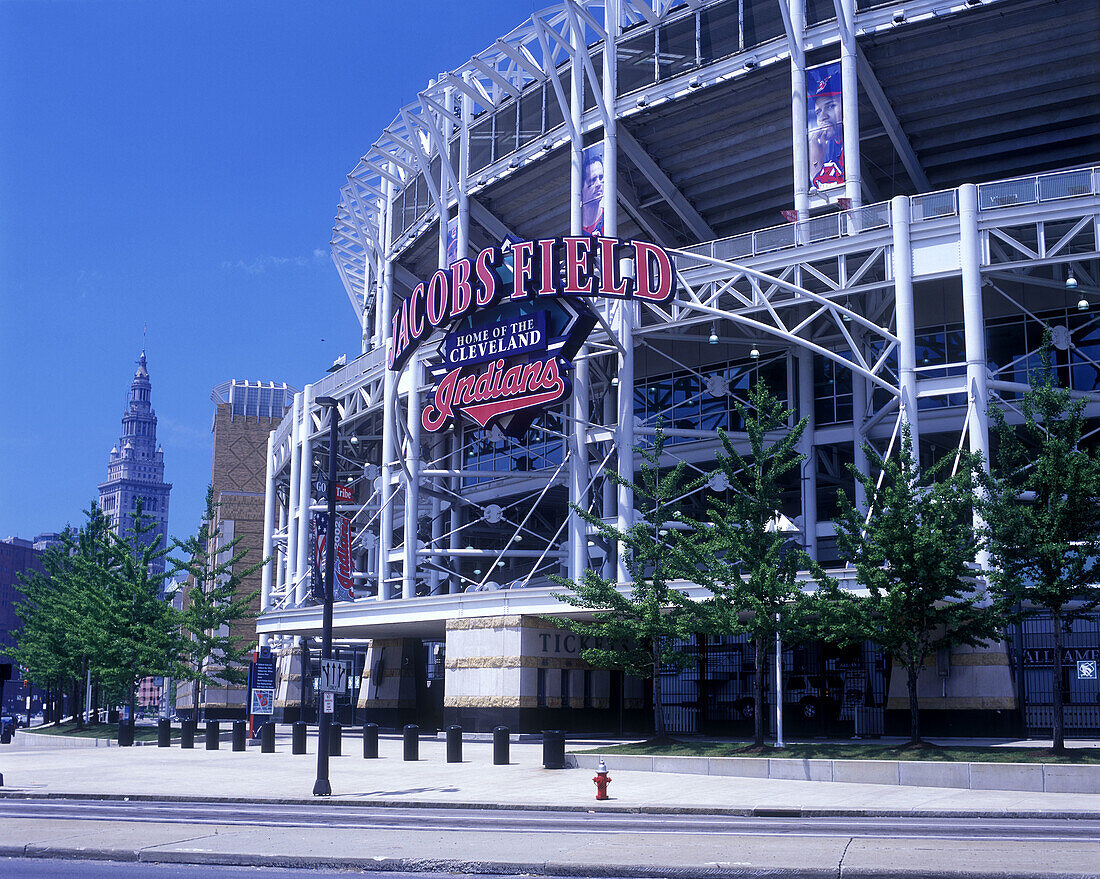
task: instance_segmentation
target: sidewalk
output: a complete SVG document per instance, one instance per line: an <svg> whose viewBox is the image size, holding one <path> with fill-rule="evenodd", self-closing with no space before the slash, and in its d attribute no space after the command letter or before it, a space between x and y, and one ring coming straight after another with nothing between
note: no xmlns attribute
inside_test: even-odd
<svg viewBox="0 0 1100 879"><path fill-rule="evenodd" d="M330 776L334 800L389 805L427 804L456 806L728 813L742 815L781 810L784 814L819 815L891 815L995 817L1015 816L1100 818L1100 794L968 789L653 772L616 767L616 756L606 757L612 780L609 801L595 802L591 767L550 771L542 768L542 745L536 742L511 742L509 766L493 766L491 742L464 741L462 764L447 764L443 739L421 738L418 762L404 762L400 736L380 736L378 760L363 760L361 737L348 733L343 740L343 756L331 758ZM314 802L312 791L316 770L316 738L310 737L307 755L291 755L289 736L279 735L275 754L262 754L257 746L233 753L225 740L218 751L206 751L200 737L194 750L148 746L129 748L66 747L63 743L21 731L11 745L0 747L0 772L3 776L2 796L79 796L113 798L269 800ZM567 750L598 746L602 743L569 740Z"/></svg>
<svg viewBox="0 0 1100 879"><path fill-rule="evenodd" d="M938 877L956 879L1063 877L1086 879L1100 875L1100 843L1089 837L1060 838L1056 831L1023 844L1004 839L938 837L931 820L912 824L927 836L892 836L870 829L818 834L833 821L812 822L783 831L737 832L735 816L791 817L892 816L957 819L956 827L1008 817L1100 819L1100 794L1034 793L681 774L618 769L610 756L611 800L596 802L591 769L544 770L541 742L511 742L509 765L493 766L491 741L464 741L462 764L447 764L443 739L421 739L418 762L404 762L400 736L382 736L377 759L363 760L361 737L346 735L341 756L330 758L331 805L464 807L510 811L551 810L575 812L582 823L591 813L616 812L727 815L733 835L601 831L595 824L569 832L534 829L500 832L479 819L457 818L463 829L451 833L426 824L414 831L389 828L383 814L370 830L341 828L337 822L307 829L261 822L119 821L82 817L78 810L63 817L23 815L15 808L0 821L0 856L286 867L585 877L605 876L754 879L802 879ZM225 741L219 749L65 747L63 743L21 732L12 745L0 747L0 810L6 798L65 797L106 800L283 802L324 809L312 792L316 771L316 737L309 738L307 755L291 755L289 737L279 736L274 754L262 754L257 746L235 753ZM569 741L571 749L600 743Z"/></svg>

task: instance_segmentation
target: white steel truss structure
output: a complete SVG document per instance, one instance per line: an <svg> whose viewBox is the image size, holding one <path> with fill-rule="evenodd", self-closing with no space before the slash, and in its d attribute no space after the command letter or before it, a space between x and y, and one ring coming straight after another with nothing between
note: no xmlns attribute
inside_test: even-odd
<svg viewBox="0 0 1100 879"><path fill-rule="evenodd" d="M262 636L309 633L320 627L309 589L309 515L318 507L313 483L335 453L341 481L355 489L355 500L340 507L354 521L357 600L337 612L338 633L362 638L375 623L439 634L443 620L473 598L557 612L548 575L578 576L588 566L623 578L615 547L604 545L569 507L574 503L626 528L634 519L634 499L604 474L634 475L636 449L663 423L668 461L683 460L702 474L711 472L719 425L739 438L732 404L760 377L811 423L803 438L804 465L786 510L807 550L827 564L837 560L828 505L837 488L847 488L866 507L844 465L870 470L865 443L878 455L890 455L906 422L922 455L964 444L989 456L988 406L1014 406L1039 343L1034 327L1052 325L1063 371L1100 416L1100 348L1091 298L1100 293L1100 171L1090 159L1063 170L931 189L928 166L937 167L940 153L920 146L934 132L896 112L875 68L874 44L907 26L934 28L941 19L977 15L966 2L891 4L858 10L854 0L835 0L831 18L811 21L799 0L769 0L776 24L763 38L751 31L747 0L668 2L563 0L536 14L461 67L440 76L403 109L347 177L333 230L332 255L362 328L363 354L296 395L294 409L272 435L269 454ZM676 295L664 304L595 301L600 321L576 359L571 400L541 417L520 441L469 423L429 436L420 427L429 344L396 373L386 368L385 346L394 309L429 269L446 263L448 223L457 220L457 255L547 226L544 234L581 233L581 150L601 140L604 146L604 234L650 239L668 247L677 263ZM692 177L646 133L646 118L678 125L672 114L694 110L702 140L727 136L707 121L721 112L707 101L756 77L785 92L793 139L778 130L761 135L785 156L783 204L794 204L793 221L724 236L739 194L715 204L709 166ZM811 190L806 176L806 57L839 56L845 88L846 201ZM881 147L893 151L907 193L883 200L878 168L859 161ZM711 58L704 28L723 14L732 22L727 53ZM340 448L328 448L328 409L317 397L337 398L341 425ZM872 138L860 126L860 112L878 117ZM697 496L727 489L713 479ZM741 180L751 200L754 176L747 171Z"/></svg>

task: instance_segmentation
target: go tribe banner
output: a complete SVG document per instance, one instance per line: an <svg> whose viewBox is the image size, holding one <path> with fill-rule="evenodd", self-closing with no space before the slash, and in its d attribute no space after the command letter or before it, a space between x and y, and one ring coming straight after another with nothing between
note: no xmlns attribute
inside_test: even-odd
<svg viewBox="0 0 1100 879"><path fill-rule="evenodd" d="M665 302L675 290L675 267L669 254L655 243L620 240L616 238L579 236L511 242L483 249L475 258L455 261L449 268L436 271L428 282L419 284L393 317L388 366L399 371L419 345L439 329L448 329L428 370L436 383L432 399L422 411L421 424L429 432L440 431L461 415L483 428L496 423L509 435L522 436L540 410L565 398L572 388L568 376L572 361L598 320L586 300L595 297ZM621 267L624 261L635 269L624 273Z"/></svg>

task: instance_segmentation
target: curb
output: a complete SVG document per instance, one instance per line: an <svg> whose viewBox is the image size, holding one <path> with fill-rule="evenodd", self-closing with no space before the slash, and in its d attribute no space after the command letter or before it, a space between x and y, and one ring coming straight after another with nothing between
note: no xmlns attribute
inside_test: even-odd
<svg viewBox="0 0 1100 879"><path fill-rule="evenodd" d="M608 876L629 879L834 879L841 874L860 879L991 879L988 869L954 868L942 871L900 868L880 869L828 867L713 867L687 868L673 865L595 864L582 865L569 863L469 861L441 858L313 858L304 856L215 853L161 852L129 849L103 850L8 846L0 845L0 856L52 860L84 860L217 866L262 867L307 870L356 870L362 872L448 873L510 876L521 875L556 877L567 879L603 879ZM1037 872L1011 874L1013 879L1051 879L1056 874ZM1087 879L1094 873L1057 873L1063 879Z"/></svg>
<svg viewBox="0 0 1100 879"><path fill-rule="evenodd" d="M329 806L369 808L421 808L467 810L541 812L606 812L618 814L691 815L768 818L965 818L1052 820L1100 820L1100 810L1049 810L1005 809L999 810L915 809L815 808L737 807L730 808L698 806L625 806L603 803L587 805L525 804L416 800L345 800L337 796L326 799L311 798L197 797L141 794L135 795L46 792L25 792L0 789L0 799L72 800L114 802L213 803L303 805L322 808Z"/></svg>

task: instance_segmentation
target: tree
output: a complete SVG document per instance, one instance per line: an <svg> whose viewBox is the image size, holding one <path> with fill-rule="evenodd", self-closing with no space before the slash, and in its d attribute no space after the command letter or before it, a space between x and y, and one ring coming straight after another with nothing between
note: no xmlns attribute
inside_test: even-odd
<svg viewBox="0 0 1100 879"><path fill-rule="evenodd" d="M868 591L866 598L845 597L831 604L827 631L839 641L873 640L906 673L910 718L910 744L921 742L916 682L926 660L940 649L960 645L981 646L995 636L1001 619L999 607L988 603L971 567L979 545L973 522L976 463L962 449L922 473L914 462L911 432L905 424L900 454L883 461L880 484L871 476L850 468L871 500L871 514L866 519L842 492L838 493L840 512L836 519L838 544L855 565L858 580ZM869 458L875 451L867 447Z"/></svg>
<svg viewBox="0 0 1100 879"><path fill-rule="evenodd" d="M708 523L693 522L699 580L713 595L702 605L709 632L724 635L748 633L754 646L756 675L753 697L754 743L759 749L764 743L765 661L768 646L779 634L785 642L805 638L819 602L815 595L806 593L798 572L807 569L819 584L827 586L832 582L805 551L794 545L780 525L783 483L786 476L796 470L804 457L795 450L808 421L804 418L788 430L791 413L760 380L750 391L748 408L736 401L735 406L744 423L748 441L747 456L740 454L725 431L718 429L723 449L717 453L718 470L731 488L727 498L712 497L708 504ZM769 442L778 430L783 434Z"/></svg>
<svg viewBox="0 0 1100 879"><path fill-rule="evenodd" d="M659 422L652 448L638 447L642 460L637 482L625 480L612 471L606 471L608 479L631 490L640 518L626 532L604 522L586 509L573 504L573 509L609 543L618 541L631 581L629 592L621 593L615 583L593 569L585 570L579 582L554 578L572 591L555 596L568 605L594 611L591 620L558 620L553 621L582 636L599 639L598 644L581 651L582 658L596 666L622 669L626 673L651 681L656 736L663 737L666 731L661 704L661 668L686 664L679 645L696 631L697 609L694 602L670 584L692 564L673 517L684 494L697 486L686 479L686 464L682 461L662 475L660 462L665 439Z"/></svg>
<svg viewBox="0 0 1100 879"><path fill-rule="evenodd" d="M182 556L172 558L174 573L186 573L191 581L187 604L182 617L182 627L189 636L185 646L188 661L180 676L195 683L230 685L244 683L247 678L246 658L253 645L251 641L233 634L233 623L257 616L250 607L259 592L244 592L244 582L262 566L262 562L243 566L247 550L237 550L241 537L222 543L220 529L215 526L216 507L211 486L207 493L205 515L196 534L186 540L174 540L173 550Z"/></svg>
<svg viewBox="0 0 1100 879"><path fill-rule="evenodd" d="M73 712L79 718L79 695L82 691L81 682L89 671L98 678L97 662L102 641L102 631L99 625L111 563L107 535L110 523L95 503L85 512L86 522L78 532L68 528L63 534L61 544L46 551L42 558L44 571L21 577L21 598L16 611L22 622L14 653L30 679L41 685L62 689L71 684L74 693Z"/></svg>
<svg viewBox="0 0 1100 879"><path fill-rule="evenodd" d="M133 718L137 682L150 676L173 675L178 669L181 646L179 613L162 596L165 575L159 570L168 550L162 546L160 535L150 536L157 526L144 513L140 496L131 518L131 527L122 533L107 531L107 539L111 560L102 614L99 620L101 639L98 656L101 676L110 696L118 700L126 699Z"/></svg>
<svg viewBox="0 0 1100 879"><path fill-rule="evenodd" d="M1030 390L1021 398L1022 424L1012 427L999 407L990 410L999 444L994 469L986 484L986 499L982 506L991 561L989 576L994 588L1009 604L1022 606L1025 615L1042 610L1050 613L1053 631L1053 749L1063 751L1065 734L1063 662L1064 634L1076 619L1083 618L1100 606L1100 504L1100 457L1083 446L1085 399L1074 400L1069 390L1059 386L1051 358L1051 333L1045 331L1039 369L1031 374Z"/></svg>

